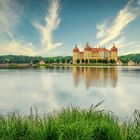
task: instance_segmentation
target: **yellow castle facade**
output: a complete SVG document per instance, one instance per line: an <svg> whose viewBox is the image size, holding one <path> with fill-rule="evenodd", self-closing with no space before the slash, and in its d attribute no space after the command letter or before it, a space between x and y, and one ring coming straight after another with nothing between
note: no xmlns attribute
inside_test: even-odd
<svg viewBox="0 0 140 140"><path fill-rule="evenodd" d="M78 47L77 48L77 44L73 50L73 63L76 63L79 58L80 62L82 62L82 60L88 60L89 63L91 59L92 60L97 60L101 59L101 60L105 59L110 60L112 59L116 61L118 60L118 50L115 45L114 43L112 47L110 50L109 50L104 47L105 48L98 47L100 48L94 48L92 47L87 43L84 49L84 51L80 51Z"/></svg>

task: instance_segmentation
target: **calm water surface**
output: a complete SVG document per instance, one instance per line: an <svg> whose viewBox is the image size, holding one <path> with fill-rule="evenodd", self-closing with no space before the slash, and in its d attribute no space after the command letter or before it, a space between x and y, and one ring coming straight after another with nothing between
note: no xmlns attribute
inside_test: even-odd
<svg viewBox="0 0 140 140"><path fill-rule="evenodd" d="M99 107L102 109L111 110L116 114L120 116L124 116L131 115L135 109L140 109L140 67L74 67L72 68L52 68L46 69L42 68L38 69L0 69L0 113L5 113L12 112L16 111L25 113L29 113L30 107L36 107L40 113L50 112L50 111L71 105L71 104L85 108L89 107L93 104L96 104L104 99L104 103Z"/></svg>

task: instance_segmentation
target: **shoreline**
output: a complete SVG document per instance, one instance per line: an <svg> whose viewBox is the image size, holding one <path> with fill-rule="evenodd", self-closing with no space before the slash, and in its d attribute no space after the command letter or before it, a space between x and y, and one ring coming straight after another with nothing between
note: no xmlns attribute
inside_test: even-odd
<svg viewBox="0 0 140 140"><path fill-rule="evenodd" d="M126 66L131 67L140 66L140 64L130 66L126 64L122 65L111 64L42 64L44 65L36 64L0 64L0 69L4 69L17 68L38 68L43 67L47 68L58 67L93 67L102 66L100 67L104 66L102 67L107 66L111 66L119 67L123 66L122 67Z"/></svg>

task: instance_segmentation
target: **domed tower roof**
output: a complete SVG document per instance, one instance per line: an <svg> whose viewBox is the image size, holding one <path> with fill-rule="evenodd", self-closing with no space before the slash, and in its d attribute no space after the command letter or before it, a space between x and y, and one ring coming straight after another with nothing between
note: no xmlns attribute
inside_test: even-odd
<svg viewBox="0 0 140 140"><path fill-rule="evenodd" d="M89 45L88 43L87 43L84 49L84 51L92 51L92 49Z"/></svg>
<svg viewBox="0 0 140 140"><path fill-rule="evenodd" d="M111 49L111 51L116 52L117 52L117 49L114 43L113 46Z"/></svg>
<svg viewBox="0 0 140 140"><path fill-rule="evenodd" d="M78 49L77 44L73 50L73 52L79 52L79 47Z"/></svg>

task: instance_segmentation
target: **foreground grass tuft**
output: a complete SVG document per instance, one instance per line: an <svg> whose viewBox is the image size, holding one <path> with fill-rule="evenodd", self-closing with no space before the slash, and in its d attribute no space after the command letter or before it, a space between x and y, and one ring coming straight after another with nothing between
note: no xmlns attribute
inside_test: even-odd
<svg viewBox="0 0 140 140"><path fill-rule="evenodd" d="M48 116L40 117L36 114L35 116L31 114L30 116L22 116L17 114L13 114L9 116L0 116L0 140L140 140L140 112L135 110L134 115L134 121L129 121L121 123L120 123L116 117L109 113L102 111L95 111L94 109L90 108L90 110L86 110L73 107L71 107L61 110L61 111L50 114Z"/></svg>

